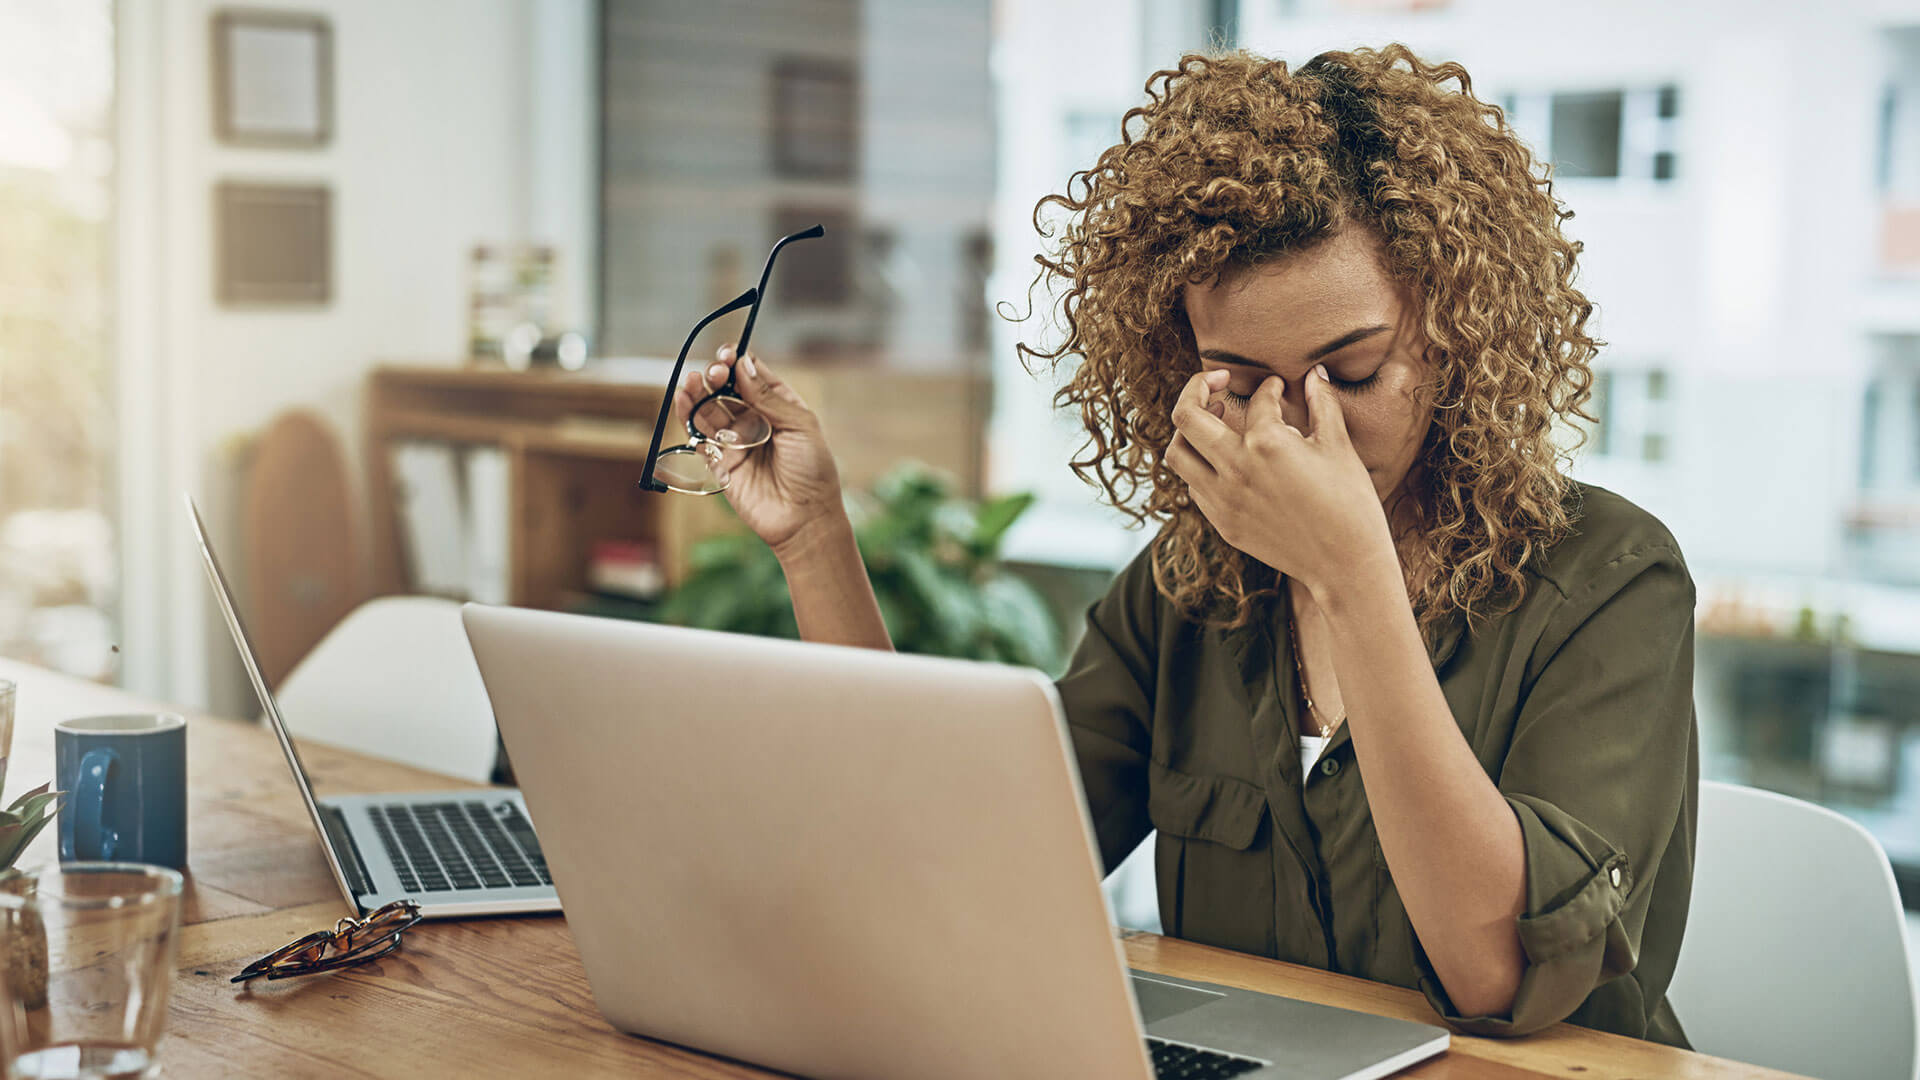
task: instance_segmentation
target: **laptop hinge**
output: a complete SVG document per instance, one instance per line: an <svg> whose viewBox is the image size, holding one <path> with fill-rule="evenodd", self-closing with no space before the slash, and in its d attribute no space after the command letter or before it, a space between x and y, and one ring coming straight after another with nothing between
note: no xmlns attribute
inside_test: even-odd
<svg viewBox="0 0 1920 1080"><path fill-rule="evenodd" d="M348 880L348 885L357 898L368 895L373 891L372 884L357 846L354 842L343 813L336 807L321 805L319 809L330 844L340 861Z"/></svg>

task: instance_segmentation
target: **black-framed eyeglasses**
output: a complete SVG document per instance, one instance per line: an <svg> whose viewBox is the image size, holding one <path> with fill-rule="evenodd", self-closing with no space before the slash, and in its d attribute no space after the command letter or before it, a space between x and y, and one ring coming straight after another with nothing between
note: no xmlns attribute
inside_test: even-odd
<svg viewBox="0 0 1920 1080"><path fill-rule="evenodd" d="M329 971L369 961L388 954L399 947L402 933L421 919L419 908L413 901L402 899L387 904L360 919L342 918L333 929L305 935L247 965L231 982L242 982L261 976L274 980Z"/></svg>
<svg viewBox="0 0 1920 1080"><path fill-rule="evenodd" d="M773 424L739 395L735 388L739 367L736 362L725 383L696 401L686 421L687 443L661 451L660 445L688 353L701 331L719 318L751 305L735 351L737 358L745 355L776 257L787 243L824 235L824 226L818 225L778 239L767 258L758 284L701 319L687 336L669 378L639 486L645 491L711 495L726 489L727 481L718 466L727 449L750 449L764 444L772 438ZM705 386L704 368L700 378Z"/></svg>

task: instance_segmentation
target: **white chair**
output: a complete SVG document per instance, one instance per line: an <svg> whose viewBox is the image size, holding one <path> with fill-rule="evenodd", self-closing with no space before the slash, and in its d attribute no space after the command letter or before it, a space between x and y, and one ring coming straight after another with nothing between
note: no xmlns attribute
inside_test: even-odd
<svg viewBox="0 0 1920 1080"><path fill-rule="evenodd" d="M296 735L468 780L487 781L494 765L497 735L492 710L461 622L459 603L441 598L408 596L374 599L353 610L312 649L274 690L286 726Z"/></svg>
<svg viewBox="0 0 1920 1080"><path fill-rule="evenodd" d="M1887 857L1878 842L1860 825L1826 808L1758 789L1707 781L1701 783L1696 862L1689 919L1669 997L1693 1048L1704 1053L1831 1080L1913 1080L1916 1074L1916 984L1910 961L1903 909Z"/></svg>

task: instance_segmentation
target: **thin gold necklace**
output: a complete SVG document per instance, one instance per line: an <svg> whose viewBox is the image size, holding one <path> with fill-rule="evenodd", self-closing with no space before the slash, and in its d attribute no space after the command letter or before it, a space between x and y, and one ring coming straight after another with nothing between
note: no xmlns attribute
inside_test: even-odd
<svg viewBox="0 0 1920 1080"><path fill-rule="evenodd" d="M1321 725L1322 721L1318 710L1309 694L1294 619L1290 611L1289 616L1289 633L1300 692L1308 711L1310 723ZM1314 736L1324 738L1331 734L1344 720L1344 714L1331 723L1320 727Z"/></svg>

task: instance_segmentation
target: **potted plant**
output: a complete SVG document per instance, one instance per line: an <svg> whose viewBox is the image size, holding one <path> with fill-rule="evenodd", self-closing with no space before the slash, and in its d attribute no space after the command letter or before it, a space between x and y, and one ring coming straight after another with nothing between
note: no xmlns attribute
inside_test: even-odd
<svg viewBox="0 0 1920 1080"><path fill-rule="evenodd" d="M1033 495L1022 493L976 502L955 496L943 475L917 463L905 463L883 476L868 494L850 494L848 501L858 545L894 645L900 651L1027 665L1052 670L1060 650L1058 631L1046 603L1027 582L1007 572L998 555L1005 532L1033 503ZM773 551L747 531L704 539L690 551L690 576L664 598L657 617L663 621L707 629L798 638L786 581Z"/></svg>
<svg viewBox="0 0 1920 1080"><path fill-rule="evenodd" d="M15 868L15 863L39 832L54 819L61 792L49 791L50 784L44 784L19 798L0 815L0 890L21 897L33 897L36 878ZM49 959L46 931L38 916L28 912L18 928L0 927L0 956L0 972L4 972L12 998L27 1010L43 1007L46 1001Z"/></svg>

